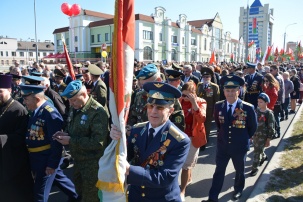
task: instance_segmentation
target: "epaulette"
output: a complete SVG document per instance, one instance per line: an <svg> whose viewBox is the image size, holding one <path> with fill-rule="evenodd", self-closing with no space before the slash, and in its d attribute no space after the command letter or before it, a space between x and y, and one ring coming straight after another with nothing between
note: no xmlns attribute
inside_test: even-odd
<svg viewBox="0 0 303 202"><path fill-rule="evenodd" d="M202 82L199 82L197 85L197 90L199 86L202 85Z"/></svg>
<svg viewBox="0 0 303 202"><path fill-rule="evenodd" d="M242 101L243 104L247 105L252 107L253 105L252 104L245 101Z"/></svg>
<svg viewBox="0 0 303 202"><path fill-rule="evenodd" d="M63 82L61 85L64 87L68 86Z"/></svg>
<svg viewBox="0 0 303 202"><path fill-rule="evenodd" d="M224 102L226 100L220 100L222 101L217 101L216 104L220 104Z"/></svg>
<svg viewBox="0 0 303 202"><path fill-rule="evenodd" d="M54 109L48 105L47 104L44 108L49 112L50 112L50 113L54 111Z"/></svg>
<svg viewBox="0 0 303 202"><path fill-rule="evenodd" d="M178 142L182 141L185 137L182 131L179 130L176 126L172 125L171 125L169 129L169 134L173 136Z"/></svg>
<svg viewBox="0 0 303 202"><path fill-rule="evenodd" d="M96 101L91 104L91 108L95 109L96 110L102 106L101 104L100 104Z"/></svg>
<svg viewBox="0 0 303 202"><path fill-rule="evenodd" d="M143 123L138 123L133 126L133 128L138 128L143 127L148 123L146 122L141 122Z"/></svg>

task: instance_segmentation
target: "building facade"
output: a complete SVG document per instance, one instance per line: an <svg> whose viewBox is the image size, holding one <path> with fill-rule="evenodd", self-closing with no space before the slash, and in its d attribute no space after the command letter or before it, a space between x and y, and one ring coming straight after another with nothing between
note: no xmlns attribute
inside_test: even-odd
<svg viewBox="0 0 303 202"><path fill-rule="evenodd" d="M217 61L225 61L229 62L231 54L235 56L233 61L241 62L244 60L245 46L243 39L236 40L231 38L230 32L224 32L223 26L218 12L213 19L189 21L185 14L180 14L175 23L167 17L165 8L161 7L156 7L154 13L149 16L141 14L135 14L135 24L136 28L135 33L135 58L139 61L144 61L148 62L155 61L165 61L169 62L176 61L180 62L187 61L185 62L196 61L207 62L210 58L212 51L216 52ZM109 57L111 56L112 34L114 30L113 19L112 15L86 10L82 10L80 15L71 17L69 27L59 28L54 30L55 52L63 52L62 37L64 37L69 50L70 54L74 61L91 60L100 60L102 50L106 51Z"/></svg>
<svg viewBox="0 0 303 202"><path fill-rule="evenodd" d="M272 45L272 36L274 20L273 14L274 10L269 8L269 4L265 4L264 7L259 0L255 0L251 6L246 8L242 7L240 8L239 25L239 36L242 36L244 39L244 41L247 41L247 32L248 34L248 43L254 41L257 48L261 48L261 52L267 50L267 47ZM255 27L253 26L255 22ZM248 14L248 19L247 17Z"/></svg>
<svg viewBox="0 0 303 202"><path fill-rule="evenodd" d="M36 59L36 44L38 44L38 59L39 61L43 60L44 57L50 54L54 53L54 45L51 41L39 42L35 43L33 39L29 41L25 41L21 40L19 42L16 38L0 37L0 66L7 66L14 65L16 61L17 63L18 61L21 66L25 65L29 65L35 61Z"/></svg>

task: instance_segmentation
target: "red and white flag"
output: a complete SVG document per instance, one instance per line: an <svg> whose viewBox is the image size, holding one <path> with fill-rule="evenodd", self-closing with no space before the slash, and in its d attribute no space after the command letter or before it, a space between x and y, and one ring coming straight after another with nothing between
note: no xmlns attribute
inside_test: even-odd
<svg viewBox="0 0 303 202"><path fill-rule="evenodd" d="M268 46L266 51L263 56L261 63L263 65L264 65L266 60L268 60L268 58L271 54L273 45L272 46Z"/></svg>
<svg viewBox="0 0 303 202"><path fill-rule="evenodd" d="M114 30L112 56L112 60L110 76L109 99L109 107L113 124L120 128L122 134L127 134L125 129L131 98L133 74L134 55L135 35L135 25L134 0L116 0L115 5ZM125 173L126 169L125 164L127 156L126 135L122 135L121 139L117 141L113 140L104 152L104 155L100 158L99 163L98 181L96 186L98 186L100 202L126 202L125 183Z"/></svg>

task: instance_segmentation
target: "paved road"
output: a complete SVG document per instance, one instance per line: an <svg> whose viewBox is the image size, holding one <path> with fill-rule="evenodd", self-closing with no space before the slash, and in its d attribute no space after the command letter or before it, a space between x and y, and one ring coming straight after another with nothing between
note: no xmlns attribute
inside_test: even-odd
<svg viewBox="0 0 303 202"><path fill-rule="evenodd" d="M193 170L193 180L192 184L187 187L186 194L186 202L198 202L208 198L208 193L211 186L212 181L212 177L214 173L215 167L216 138L215 131L216 130L212 130L212 135L210 136L210 140L205 151L200 151L198 161L196 166ZM249 175L251 168L253 157L253 147L249 152L248 152L245 171L246 175L246 184L244 189L243 194L239 202L243 202L247 200L254 187L254 185L268 162L267 160L260 168L257 175L253 177ZM226 175L223 187L220 195L219 196L219 200L223 202L232 201L233 186L235 174L232 163L230 160L226 171ZM54 186L49 200L51 202L66 201L67 197ZM270 160L276 150L277 145L279 144L280 138L271 141L271 146L267 148L265 152ZM292 124L292 120L294 116L292 113L287 121L281 121L281 135L283 136L289 125ZM72 176L72 167L65 170L65 171L68 176Z"/></svg>

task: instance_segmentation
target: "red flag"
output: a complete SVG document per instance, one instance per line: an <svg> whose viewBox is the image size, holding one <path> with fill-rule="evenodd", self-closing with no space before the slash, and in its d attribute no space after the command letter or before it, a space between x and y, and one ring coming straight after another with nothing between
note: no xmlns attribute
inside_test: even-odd
<svg viewBox="0 0 303 202"><path fill-rule="evenodd" d="M211 57L209 61L209 64L212 65L215 63L216 63L215 54L214 50L211 55Z"/></svg>
<svg viewBox="0 0 303 202"><path fill-rule="evenodd" d="M274 46L268 46L266 55L265 60L265 61L268 60L268 59L271 54L272 48Z"/></svg>
<svg viewBox="0 0 303 202"><path fill-rule="evenodd" d="M109 87L109 107L113 124L119 128L122 134L127 134L125 129L126 125L132 90L134 56L135 36L135 25L134 0L116 0L115 7L114 28L112 58ZM125 187L126 157L127 152L126 149L126 136L122 135L121 139L117 141L112 141L110 145L107 147L99 161L99 169L97 186L102 193L99 201L112 201L110 202L126 201Z"/></svg>
<svg viewBox="0 0 303 202"><path fill-rule="evenodd" d="M67 48L65 42L63 42L64 50L65 57L68 68L69 73L73 81L74 80L76 79L75 76L74 70L72 64L72 63L69 56Z"/></svg>
<svg viewBox="0 0 303 202"><path fill-rule="evenodd" d="M253 32L254 34L257 33L257 18L253 18Z"/></svg>

